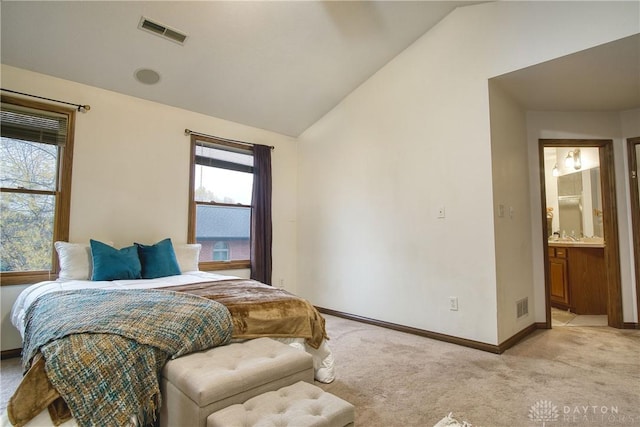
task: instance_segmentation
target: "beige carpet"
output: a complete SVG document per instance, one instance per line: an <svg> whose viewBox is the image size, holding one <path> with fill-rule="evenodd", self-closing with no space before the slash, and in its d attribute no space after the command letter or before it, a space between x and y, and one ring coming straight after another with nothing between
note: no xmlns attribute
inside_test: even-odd
<svg viewBox="0 0 640 427"><path fill-rule="evenodd" d="M336 362L337 378L335 382L321 387L353 403L356 407L356 427L410 426L431 427L449 413L457 420L470 422L474 426L497 427L520 427L535 426L562 427L640 426L640 331L618 330L606 327L573 327L539 331L502 355L497 355L330 316L325 316ZM20 376L19 359L3 360L0 370L1 390L0 408L4 408Z"/></svg>
<svg viewBox="0 0 640 427"><path fill-rule="evenodd" d="M458 421L467 421L476 426L541 426L544 417L548 417L546 427L640 425L640 331L618 330L606 327L575 327L538 331L502 355L497 355L329 316L326 316L331 345L336 357L337 381L322 388L352 402L356 407L356 426L432 426L451 411ZM613 417L602 418L602 411L618 411ZM543 409L540 402L551 404Z"/></svg>
<svg viewBox="0 0 640 427"><path fill-rule="evenodd" d="M0 361L0 414L5 411L8 401L19 384L22 377L21 358L13 358Z"/></svg>

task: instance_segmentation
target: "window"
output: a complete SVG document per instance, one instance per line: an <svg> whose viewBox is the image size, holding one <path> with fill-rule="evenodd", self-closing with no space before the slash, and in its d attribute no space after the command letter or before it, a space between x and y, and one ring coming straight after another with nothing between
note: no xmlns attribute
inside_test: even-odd
<svg viewBox="0 0 640 427"><path fill-rule="evenodd" d="M220 241L221 242L216 242L213 246L213 261L226 261L230 260L229 249L229 243Z"/></svg>
<svg viewBox="0 0 640 427"><path fill-rule="evenodd" d="M200 269L205 270L240 268L248 268L250 264L250 236L251 202L253 186L253 153L250 147L206 137L191 135L192 157L191 167L189 241L199 243L203 246L200 255Z"/></svg>
<svg viewBox="0 0 640 427"><path fill-rule="evenodd" d="M0 116L1 127L0 162L0 207L1 227L0 250L0 274L3 285L26 283L53 278L59 269L53 242L59 240L68 240L71 173L73 146L74 111L45 104L2 96Z"/></svg>

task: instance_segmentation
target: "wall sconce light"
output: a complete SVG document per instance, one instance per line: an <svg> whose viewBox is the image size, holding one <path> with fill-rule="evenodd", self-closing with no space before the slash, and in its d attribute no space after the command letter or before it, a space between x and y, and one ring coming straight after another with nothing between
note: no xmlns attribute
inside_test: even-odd
<svg viewBox="0 0 640 427"><path fill-rule="evenodd" d="M559 176L559 170L557 164L555 165L554 166L552 170L552 176L556 177Z"/></svg>
<svg viewBox="0 0 640 427"><path fill-rule="evenodd" d="M565 165L568 169L573 167L576 171L577 170L581 169L582 165L581 160L581 156L580 149L576 149L572 151L569 151L565 159Z"/></svg>
<svg viewBox="0 0 640 427"><path fill-rule="evenodd" d="M574 169L578 170L581 169L582 166L580 149L575 149L573 153L574 165Z"/></svg>
<svg viewBox="0 0 640 427"><path fill-rule="evenodd" d="M567 155L564 162L566 167L568 168L572 168L574 165L573 153L571 150Z"/></svg>

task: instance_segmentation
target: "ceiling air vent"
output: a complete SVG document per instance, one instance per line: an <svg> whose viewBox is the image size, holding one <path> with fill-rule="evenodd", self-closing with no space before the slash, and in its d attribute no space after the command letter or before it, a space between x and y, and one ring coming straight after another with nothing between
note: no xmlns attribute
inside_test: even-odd
<svg viewBox="0 0 640 427"><path fill-rule="evenodd" d="M159 36L176 43L183 45L186 39L187 39L187 35L166 26L157 22L155 22L143 16L140 21L138 28L142 30L146 31Z"/></svg>

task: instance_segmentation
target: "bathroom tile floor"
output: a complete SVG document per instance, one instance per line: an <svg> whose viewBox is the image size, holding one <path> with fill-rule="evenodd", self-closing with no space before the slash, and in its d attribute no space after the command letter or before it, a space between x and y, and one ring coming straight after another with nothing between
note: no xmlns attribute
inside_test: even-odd
<svg viewBox="0 0 640 427"><path fill-rule="evenodd" d="M552 307L551 311L552 319L552 327L569 326L608 326L607 315L579 315L563 310L557 309Z"/></svg>

